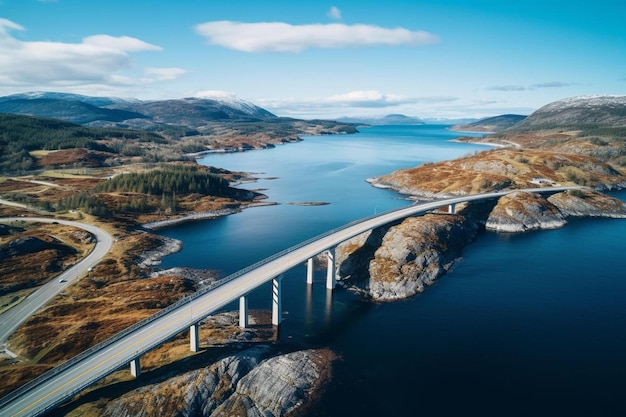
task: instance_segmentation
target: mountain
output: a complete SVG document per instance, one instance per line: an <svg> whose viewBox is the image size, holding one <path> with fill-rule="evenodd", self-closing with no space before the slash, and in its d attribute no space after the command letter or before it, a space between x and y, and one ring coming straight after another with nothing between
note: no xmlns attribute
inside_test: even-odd
<svg viewBox="0 0 626 417"><path fill-rule="evenodd" d="M619 128L626 127L626 96L600 95L593 96L583 96L568 98L545 105L534 112L525 119L508 130L516 132L541 130L558 128L563 129L572 129L577 130L583 128L597 127L610 128Z"/></svg>
<svg viewBox="0 0 626 417"><path fill-rule="evenodd" d="M445 125L452 125L467 124L475 122L480 119L474 118L457 118L453 119L445 118L425 118L423 119L426 124Z"/></svg>
<svg viewBox="0 0 626 417"><path fill-rule="evenodd" d="M184 98L159 101L144 101L120 103L107 107L122 110L140 113L146 116L156 123L160 123L198 127L206 125L207 121L242 120L258 120L277 119L275 115L264 109L246 101L229 99L224 101L218 99L196 98Z"/></svg>
<svg viewBox="0 0 626 417"><path fill-rule="evenodd" d="M459 131L478 132L500 132L513 126L526 118L527 116L511 114L505 114L507 115L502 115L481 119L477 121L469 123L456 125L451 128L451 130Z"/></svg>
<svg viewBox="0 0 626 417"><path fill-rule="evenodd" d="M122 102L126 102L139 101L134 99L111 97L95 97L69 93L35 91L37 92L31 92L15 94L7 96L0 97L0 102L21 99L27 100L42 99L48 99L72 101L77 101L89 104L97 107L101 107Z"/></svg>
<svg viewBox="0 0 626 417"><path fill-rule="evenodd" d="M53 118L80 124L101 127L133 127L147 129L165 125L195 128L202 127L213 121L257 121L274 120L278 117L264 109L246 101L230 97L208 98L191 98L147 101L106 97L92 97L73 94L50 92L33 92L0 97L0 113L6 113Z"/></svg>
<svg viewBox="0 0 626 417"><path fill-rule="evenodd" d="M383 117L343 117L336 120L345 123L351 123L373 125L421 125L425 123L422 119L415 117L410 117L405 115L399 114L390 114Z"/></svg>
<svg viewBox="0 0 626 417"><path fill-rule="evenodd" d="M0 101L0 113L16 114L42 117L58 119L78 124L85 124L96 121L121 122L129 119L148 118L145 115L135 112L117 109L111 109L99 107L81 101L49 98L36 98L28 99L18 98L16 99Z"/></svg>

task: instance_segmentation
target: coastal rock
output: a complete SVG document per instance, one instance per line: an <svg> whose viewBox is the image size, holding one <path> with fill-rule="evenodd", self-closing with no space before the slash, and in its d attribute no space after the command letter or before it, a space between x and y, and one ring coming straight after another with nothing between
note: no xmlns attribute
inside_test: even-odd
<svg viewBox="0 0 626 417"><path fill-rule="evenodd" d="M503 232L521 232L529 230L542 229L552 229L561 227L565 225L566 221L564 216L555 205L538 195L524 192L515 192L501 197L489 216L485 226L487 230Z"/></svg>
<svg viewBox="0 0 626 417"><path fill-rule="evenodd" d="M338 260L343 260L339 266L340 280L349 277L349 283L368 294L372 299L380 301L389 301L407 298L421 292L439 277L448 271L462 254L463 248L475 238L478 228L477 224L459 215L440 215L431 214L420 217L407 218L400 224L390 227L386 231L382 229L373 232L368 236L361 236L343 246L338 247ZM372 255L371 250L379 240L380 244Z"/></svg>
<svg viewBox="0 0 626 417"><path fill-rule="evenodd" d="M573 191L558 193L548 197L548 201L556 206L562 214L568 217L599 217L626 218L626 203L616 198L590 190L577 190Z"/></svg>
<svg viewBox="0 0 626 417"><path fill-rule="evenodd" d="M107 403L101 416L140 416L163 415L204 416L283 416L306 404L311 397L330 377L330 365L335 356L327 350L314 350L298 351L268 358L273 352L272 347L260 345L226 357L211 366L171 378L161 383L145 386Z"/></svg>
<svg viewBox="0 0 626 417"><path fill-rule="evenodd" d="M163 236L159 236L155 235L155 239L159 240L160 244L155 248L151 250L143 252L136 263L141 269L150 268L161 263L162 258L168 255L179 252L182 248L182 242L176 239Z"/></svg>
<svg viewBox="0 0 626 417"><path fill-rule="evenodd" d="M268 359L256 367L237 384L236 392L221 405L212 415L223 417L242 415L250 417L257 417L280 416L289 414L306 403L314 391L330 378L329 363L334 357L329 351L306 350L293 352Z"/></svg>

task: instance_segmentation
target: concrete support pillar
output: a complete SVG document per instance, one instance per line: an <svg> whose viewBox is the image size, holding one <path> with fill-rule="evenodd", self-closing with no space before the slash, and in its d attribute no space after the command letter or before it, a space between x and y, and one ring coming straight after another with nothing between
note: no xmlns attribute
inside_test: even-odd
<svg viewBox="0 0 626 417"><path fill-rule="evenodd" d="M199 350L199 325L197 324L192 324L189 329L190 337L190 350L193 352L198 352Z"/></svg>
<svg viewBox="0 0 626 417"><path fill-rule="evenodd" d="M281 321L281 288L282 274L272 280L272 324L276 326L280 325Z"/></svg>
<svg viewBox="0 0 626 417"><path fill-rule="evenodd" d="M240 328L244 328L248 327L248 301L246 296L241 296L239 300L239 324Z"/></svg>
<svg viewBox="0 0 626 417"><path fill-rule="evenodd" d="M139 357L134 359L130 362L130 367L131 375L136 378L140 376L141 371L140 364L140 359Z"/></svg>
<svg viewBox="0 0 626 417"><path fill-rule="evenodd" d="M455 214L456 212L456 205L455 203L448 205L448 213L451 214Z"/></svg>
<svg viewBox="0 0 626 417"><path fill-rule="evenodd" d="M328 264L327 268L327 272L326 289L334 289L336 284L336 277L335 254L335 247L333 247L328 249L327 254Z"/></svg>
<svg viewBox="0 0 626 417"><path fill-rule="evenodd" d="M313 282L313 258L309 258L307 262L307 284L312 284Z"/></svg>

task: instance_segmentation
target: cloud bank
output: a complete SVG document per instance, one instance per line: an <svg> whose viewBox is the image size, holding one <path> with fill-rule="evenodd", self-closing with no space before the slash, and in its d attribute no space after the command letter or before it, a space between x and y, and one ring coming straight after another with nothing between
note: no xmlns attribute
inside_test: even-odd
<svg viewBox="0 0 626 417"><path fill-rule="evenodd" d="M360 116L373 115L378 116L390 113L403 113L409 115L416 116L435 105L441 105L457 101L458 97L439 96L409 97L384 93L374 90L365 90L361 91L353 91L325 97L300 99L295 98L287 99L259 99L255 103L279 115L309 118L313 117L326 118L335 118L341 116Z"/></svg>
<svg viewBox="0 0 626 417"><path fill-rule="evenodd" d="M41 86L59 88L93 85L123 85L144 84L156 81L173 79L186 72L178 68L152 68L145 70L145 74L154 78L131 79L119 73L130 68L133 64L131 53L150 51L161 51L162 48L132 37L100 34L83 38L80 43L67 43L48 41L22 41L10 35L10 31L25 31L22 26L9 20L0 18L0 85L7 87L37 88Z"/></svg>
<svg viewBox="0 0 626 417"><path fill-rule="evenodd" d="M209 44L245 52L299 52L312 48L319 48L328 49L382 46L419 46L433 44L440 41L437 36L424 31L413 31L403 28L385 28L377 26L359 24L355 25L348 25L340 23L324 24L295 25L279 22L246 23L231 21L215 21L195 25L195 32L204 37Z"/></svg>
<svg viewBox="0 0 626 417"><path fill-rule="evenodd" d="M569 83L556 81L550 82L538 83L530 85L506 85L492 86L487 88L488 90L497 91L530 91L538 89L549 88L557 88L568 87L574 85L573 83Z"/></svg>

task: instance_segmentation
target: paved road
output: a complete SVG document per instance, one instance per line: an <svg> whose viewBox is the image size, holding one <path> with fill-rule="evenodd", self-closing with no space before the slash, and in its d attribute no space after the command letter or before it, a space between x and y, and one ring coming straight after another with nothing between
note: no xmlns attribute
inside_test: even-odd
<svg viewBox="0 0 626 417"><path fill-rule="evenodd" d="M83 229L93 234L97 241L95 246L87 256L70 268L39 288L17 305L0 315L0 349L5 343L11 334L27 319L50 300L92 267L99 262L112 246L113 238L105 231L95 226L82 223L51 218L27 217L13 217L9 218L0 218L0 222L5 223L16 221L55 223L67 225Z"/></svg>
<svg viewBox="0 0 626 417"><path fill-rule="evenodd" d="M201 320L220 308L248 293L264 283L321 252L366 231L412 215L420 214L440 207L463 202L498 198L509 191L452 198L414 205L352 223L295 246L225 278L217 286L195 294L184 299L70 360L0 400L0 415L23 416L35 416L43 414L100 379L120 368ZM525 190L535 192L556 192L579 187L552 187L550 188Z"/></svg>

